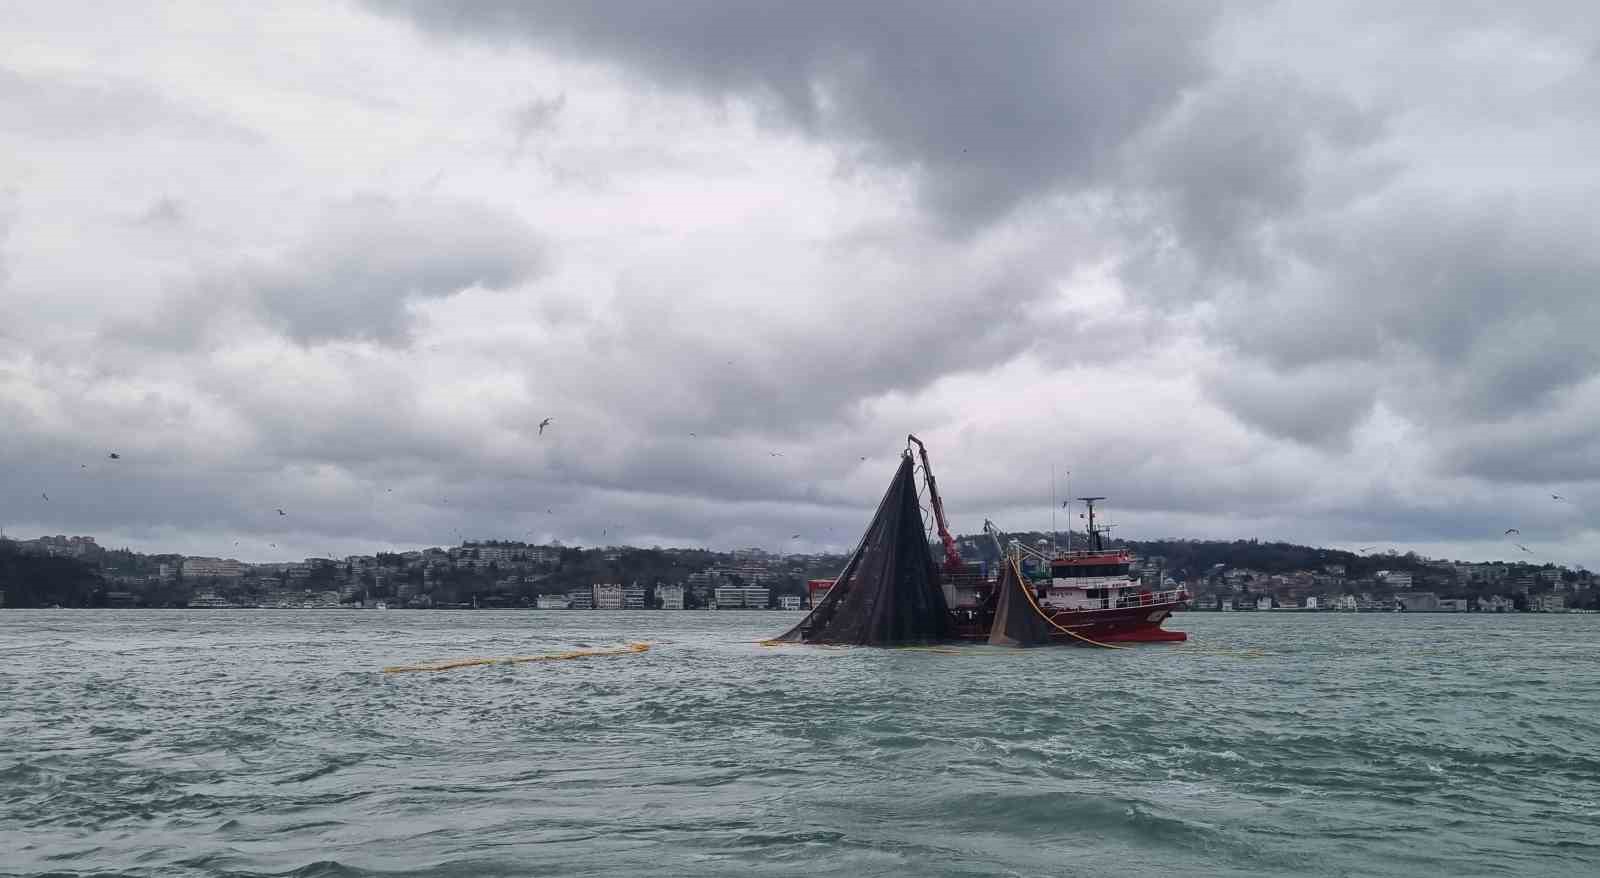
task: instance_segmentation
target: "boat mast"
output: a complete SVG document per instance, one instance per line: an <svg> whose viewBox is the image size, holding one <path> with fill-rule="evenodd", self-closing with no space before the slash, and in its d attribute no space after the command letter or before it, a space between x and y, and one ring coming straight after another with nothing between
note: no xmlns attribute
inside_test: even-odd
<svg viewBox="0 0 1600 878"><path fill-rule="evenodd" d="M1098 551L1104 548L1099 529L1095 526L1095 515L1094 502L1105 499L1102 495L1095 497L1082 497L1078 499L1086 504L1088 519L1088 531L1092 549Z"/></svg>

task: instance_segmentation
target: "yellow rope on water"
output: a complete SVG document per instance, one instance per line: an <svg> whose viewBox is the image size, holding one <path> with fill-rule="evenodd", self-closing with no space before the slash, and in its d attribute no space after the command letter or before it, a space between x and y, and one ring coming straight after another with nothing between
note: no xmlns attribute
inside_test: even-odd
<svg viewBox="0 0 1600 878"><path fill-rule="evenodd" d="M578 650L534 655L447 660L409 665L389 666L382 669L384 673L396 673L452 670L462 668L489 665L509 665L534 662L568 660L583 658L627 655L645 652L651 647L648 642L631 642L622 648L603 650Z"/></svg>

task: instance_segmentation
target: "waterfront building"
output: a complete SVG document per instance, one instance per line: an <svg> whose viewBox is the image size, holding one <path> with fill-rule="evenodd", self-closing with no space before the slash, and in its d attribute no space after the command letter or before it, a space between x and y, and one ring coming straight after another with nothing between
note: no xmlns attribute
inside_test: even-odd
<svg viewBox="0 0 1600 878"><path fill-rule="evenodd" d="M783 595L779 597L779 607L783 610L801 610L802 599L797 595Z"/></svg>
<svg viewBox="0 0 1600 878"><path fill-rule="evenodd" d="M1438 602L1438 609L1442 612L1468 612L1470 608L1468 599L1464 598L1453 598L1451 599L1440 599Z"/></svg>
<svg viewBox="0 0 1600 878"><path fill-rule="evenodd" d="M1413 592L1402 596L1396 596L1396 600L1406 611L1429 612L1438 611L1440 607L1437 594L1433 592Z"/></svg>
<svg viewBox="0 0 1600 878"><path fill-rule="evenodd" d="M622 588L622 609L643 609L646 605L646 588L635 583Z"/></svg>
<svg viewBox="0 0 1600 878"><path fill-rule="evenodd" d="M1566 599L1564 594L1549 593L1535 596L1529 600L1529 611L1545 613L1561 613L1566 611Z"/></svg>
<svg viewBox="0 0 1600 878"><path fill-rule="evenodd" d="M537 596L536 601L536 607L539 609L568 609L571 605L570 599L564 595L554 594L542 594Z"/></svg>
<svg viewBox="0 0 1600 878"><path fill-rule="evenodd" d="M767 609L771 591L764 587L746 586L723 586L715 589L715 601L718 609Z"/></svg>
<svg viewBox="0 0 1600 878"><path fill-rule="evenodd" d="M592 587L592 605L593 609L612 610L619 610L623 608L623 586L619 583L595 583Z"/></svg>
<svg viewBox="0 0 1600 878"><path fill-rule="evenodd" d="M567 596L570 609L581 610L595 609L594 593L591 587L590 589L579 589L568 592Z"/></svg>
<svg viewBox="0 0 1600 878"><path fill-rule="evenodd" d="M655 591L657 602L661 609L676 610L684 610L684 589L682 585L664 585L657 585Z"/></svg>

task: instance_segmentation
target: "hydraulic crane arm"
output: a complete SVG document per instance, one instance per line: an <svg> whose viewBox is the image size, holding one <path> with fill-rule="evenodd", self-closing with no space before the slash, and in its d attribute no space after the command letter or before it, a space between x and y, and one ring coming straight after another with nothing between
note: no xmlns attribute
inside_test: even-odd
<svg viewBox="0 0 1600 878"><path fill-rule="evenodd" d="M908 451L911 444L915 444L918 448L928 489L930 504L933 510L938 533L943 544L945 555L945 565L947 570L955 571L964 568L964 563L956 543L950 531L941 498L938 492L936 482L925 446L917 437L908 434Z"/></svg>

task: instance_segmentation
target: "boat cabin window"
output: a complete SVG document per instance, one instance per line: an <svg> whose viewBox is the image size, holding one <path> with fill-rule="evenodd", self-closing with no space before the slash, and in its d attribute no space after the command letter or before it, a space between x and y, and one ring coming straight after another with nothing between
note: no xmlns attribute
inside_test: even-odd
<svg viewBox="0 0 1600 878"><path fill-rule="evenodd" d="M1078 565L1057 567L1052 571L1054 575L1067 578L1109 577L1113 576L1126 575L1128 571L1128 566L1123 564L1108 564L1104 565Z"/></svg>

